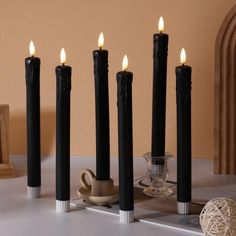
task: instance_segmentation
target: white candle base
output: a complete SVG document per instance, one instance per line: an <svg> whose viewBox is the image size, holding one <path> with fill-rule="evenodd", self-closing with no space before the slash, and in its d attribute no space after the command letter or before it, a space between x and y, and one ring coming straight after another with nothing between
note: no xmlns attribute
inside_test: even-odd
<svg viewBox="0 0 236 236"><path fill-rule="evenodd" d="M191 202L177 202L177 213L183 215L185 215L190 214Z"/></svg>
<svg viewBox="0 0 236 236"><path fill-rule="evenodd" d="M69 207L70 201L68 200L66 201L56 200L56 211L62 213L69 212Z"/></svg>
<svg viewBox="0 0 236 236"><path fill-rule="evenodd" d="M41 197L41 189L40 185L39 187L33 187L27 186L27 194L28 198L32 199L36 199Z"/></svg>
<svg viewBox="0 0 236 236"><path fill-rule="evenodd" d="M132 211L127 211L119 210L120 220L120 222L125 224L130 223L132 223L134 220L134 213L133 209Z"/></svg>

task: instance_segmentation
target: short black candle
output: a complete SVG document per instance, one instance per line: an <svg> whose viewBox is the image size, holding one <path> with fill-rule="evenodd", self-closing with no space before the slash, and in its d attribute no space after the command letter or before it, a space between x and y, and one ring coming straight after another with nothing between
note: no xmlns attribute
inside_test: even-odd
<svg viewBox="0 0 236 236"><path fill-rule="evenodd" d="M56 199L62 201L66 201L70 199L70 102L71 80L71 70L72 70L70 66L62 65L56 66L56 128Z"/></svg>
<svg viewBox="0 0 236 236"><path fill-rule="evenodd" d="M168 35L161 32L153 35L153 86L152 121L152 138L151 153L152 157L165 156L165 136L166 114L166 92L167 70L167 62L168 40Z"/></svg>
<svg viewBox="0 0 236 236"><path fill-rule="evenodd" d="M26 73L25 76L26 80L27 100L27 114L26 112L27 120L27 183L29 187L41 187L41 163L40 140L40 58L32 56L25 59L25 69Z"/></svg>
<svg viewBox="0 0 236 236"><path fill-rule="evenodd" d="M119 149L119 186L120 206L120 210L125 211L130 211L134 209L133 188L133 142L132 119L132 85L133 73L126 71L122 71L117 73L116 78L117 76L117 84L118 88L117 95L118 117L118 143Z"/></svg>
<svg viewBox="0 0 236 236"><path fill-rule="evenodd" d="M95 93L96 122L96 180L110 180L110 152L109 117L109 105L108 82L108 51L103 49L100 46L100 49L93 51L94 69Z"/></svg>
<svg viewBox="0 0 236 236"><path fill-rule="evenodd" d="M191 70L191 66L184 65L176 67L176 87L177 109L177 202L191 202L191 160L192 156L191 151Z"/></svg>

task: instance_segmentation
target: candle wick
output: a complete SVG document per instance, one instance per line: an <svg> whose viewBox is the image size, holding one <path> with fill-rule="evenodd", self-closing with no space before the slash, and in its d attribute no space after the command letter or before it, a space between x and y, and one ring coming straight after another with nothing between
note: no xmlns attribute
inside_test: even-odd
<svg viewBox="0 0 236 236"><path fill-rule="evenodd" d="M102 47L99 47L100 50L102 50Z"/></svg>
<svg viewBox="0 0 236 236"><path fill-rule="evenodd" d="M65 66L65 63L62 63L62 66Z"/></svg>

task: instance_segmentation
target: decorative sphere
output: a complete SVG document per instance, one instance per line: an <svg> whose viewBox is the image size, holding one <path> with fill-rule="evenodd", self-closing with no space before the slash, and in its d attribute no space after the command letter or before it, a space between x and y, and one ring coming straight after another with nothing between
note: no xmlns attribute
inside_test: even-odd
<svg viewBox="0 0 236 236"><path fill-rule="evenodd" d="M201 212L200 217L200 224L205 236L235 236L236 234L236 202L233 200L229 198L217 198L210 200L205 206Z"/></svg>

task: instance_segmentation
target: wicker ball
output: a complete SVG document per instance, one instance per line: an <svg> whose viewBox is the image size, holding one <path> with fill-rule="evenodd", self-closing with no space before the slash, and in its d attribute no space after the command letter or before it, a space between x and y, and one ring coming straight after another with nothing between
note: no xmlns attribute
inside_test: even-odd
<svg viewBox="0 0 236 236"><path fill-rule="evenodd" d="M236 203L234 200L227 198L217 198L210 200L205 206L200 215L200 224L205 236L235 236L236 234Z"/></svg>

